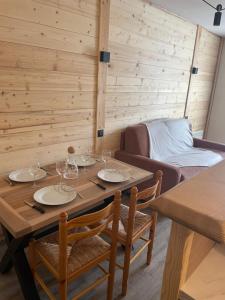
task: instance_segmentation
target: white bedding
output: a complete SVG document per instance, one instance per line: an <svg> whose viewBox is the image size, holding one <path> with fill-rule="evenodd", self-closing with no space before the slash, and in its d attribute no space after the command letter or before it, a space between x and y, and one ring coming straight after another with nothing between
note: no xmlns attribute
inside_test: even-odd
<svg viewBox="0 0 225 300"><path fill-rule="evenodd" d="M208 167L214 165L219 162L223 159L221 155L212 151L207 150L193 147L193 139L188 120L184 119L162 119L145 123L149 133L150 149L149 157L152 159L164 162L178 167L197 166L201 166Z"/></svg>

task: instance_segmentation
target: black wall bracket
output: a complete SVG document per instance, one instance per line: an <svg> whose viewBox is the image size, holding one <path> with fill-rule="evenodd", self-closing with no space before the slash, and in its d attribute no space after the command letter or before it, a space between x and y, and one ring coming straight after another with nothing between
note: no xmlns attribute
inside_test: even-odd
<svg viewBox="0 0 225 300"><path fill-rule="evenodd" d="M97 137L103 137L104 135L104 129L99 129L97 132Z"/></svg>
<svg viewBox="0 0 225 300"><path fill-rule="evenodd" d="M104 51L100 51L100 62L109 63L110 61L110 52Z"/></svg>
<svg viewBox="0 0 225 300"><path fill-rule="evenodd" d="M196 74L194 75L198 74L198 68L196 67L192 67L192 74Z"/></svg>

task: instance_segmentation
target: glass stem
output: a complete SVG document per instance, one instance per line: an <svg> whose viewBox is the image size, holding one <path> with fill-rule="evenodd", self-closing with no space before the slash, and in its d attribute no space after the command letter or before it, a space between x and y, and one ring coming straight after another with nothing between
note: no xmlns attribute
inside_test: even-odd
<svg viewBox="0 0 225 300"><path fill-rule="evenodd" d="M61 173L60 178L60 190L62 190L62 181L63 177Z"/></svg>

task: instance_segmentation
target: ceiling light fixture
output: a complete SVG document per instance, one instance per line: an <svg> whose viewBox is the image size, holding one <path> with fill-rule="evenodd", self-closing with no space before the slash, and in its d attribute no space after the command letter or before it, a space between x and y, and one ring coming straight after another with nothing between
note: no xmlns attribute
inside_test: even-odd
<svg viewBox="0 0 225 300"><path fill-rule="evenodd" d="M215 7L207 1L205 0L201 0L211 7L217 11L215 13L213 25L216 26L220 26L222 14L222 11L225 10L225 8L223 8L221 4L219 4Z"/></svg>

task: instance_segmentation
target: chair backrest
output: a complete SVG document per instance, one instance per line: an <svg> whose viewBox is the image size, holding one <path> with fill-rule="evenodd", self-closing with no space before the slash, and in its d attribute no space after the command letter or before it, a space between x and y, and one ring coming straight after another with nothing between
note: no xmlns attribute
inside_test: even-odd
<svg viewBox="0 0 225 300"><path fill-rule="evenodd" d="M67 249L68 245L75 241L81 240L86 238L90 238L94 236L99 235L102 231L106 229L109 223L112 222L112 230L115 237L118 231L118 228L120 213L121 191L116 191L113 202L106 207L99 211L81 216L68 221L68 213L64 212L60 214L59 229L59 268L64 270L62 276L64 277L66 273L67 265ZM89 225L88 230L83 230L81 229Z"/></svg>
<svg viewBox="0 0 225 300"><path fill-rule="evenodd" d="M137 187L133 187L131 190L130 204L129 207L128 223L127 238L130 239L132 238L133 229L134 225L134 221L136 212L138 209L138 211L146 208L150 205L150 203L154 198L159 196L161 191L161 187L163 172L159 169L154 175L154 180L155 184L152 186L140 192L139 193ZM139 204L138 202L139 200L143 201Z"/></svg>
<svg viewBox="0 0 225 300"><path fill-rule="evenodd" d="M150 203L154 198L159 196L161 191L161 187L162 181L163 172L160 170L158 170L154 175L154 180L155 184L152 186L138 193L136 189L134 189L134 193L136 200L136 210L139 210L147 208L150 204ZM138 203L139 200L143 201L141 202L143 203Z"/></svg>

